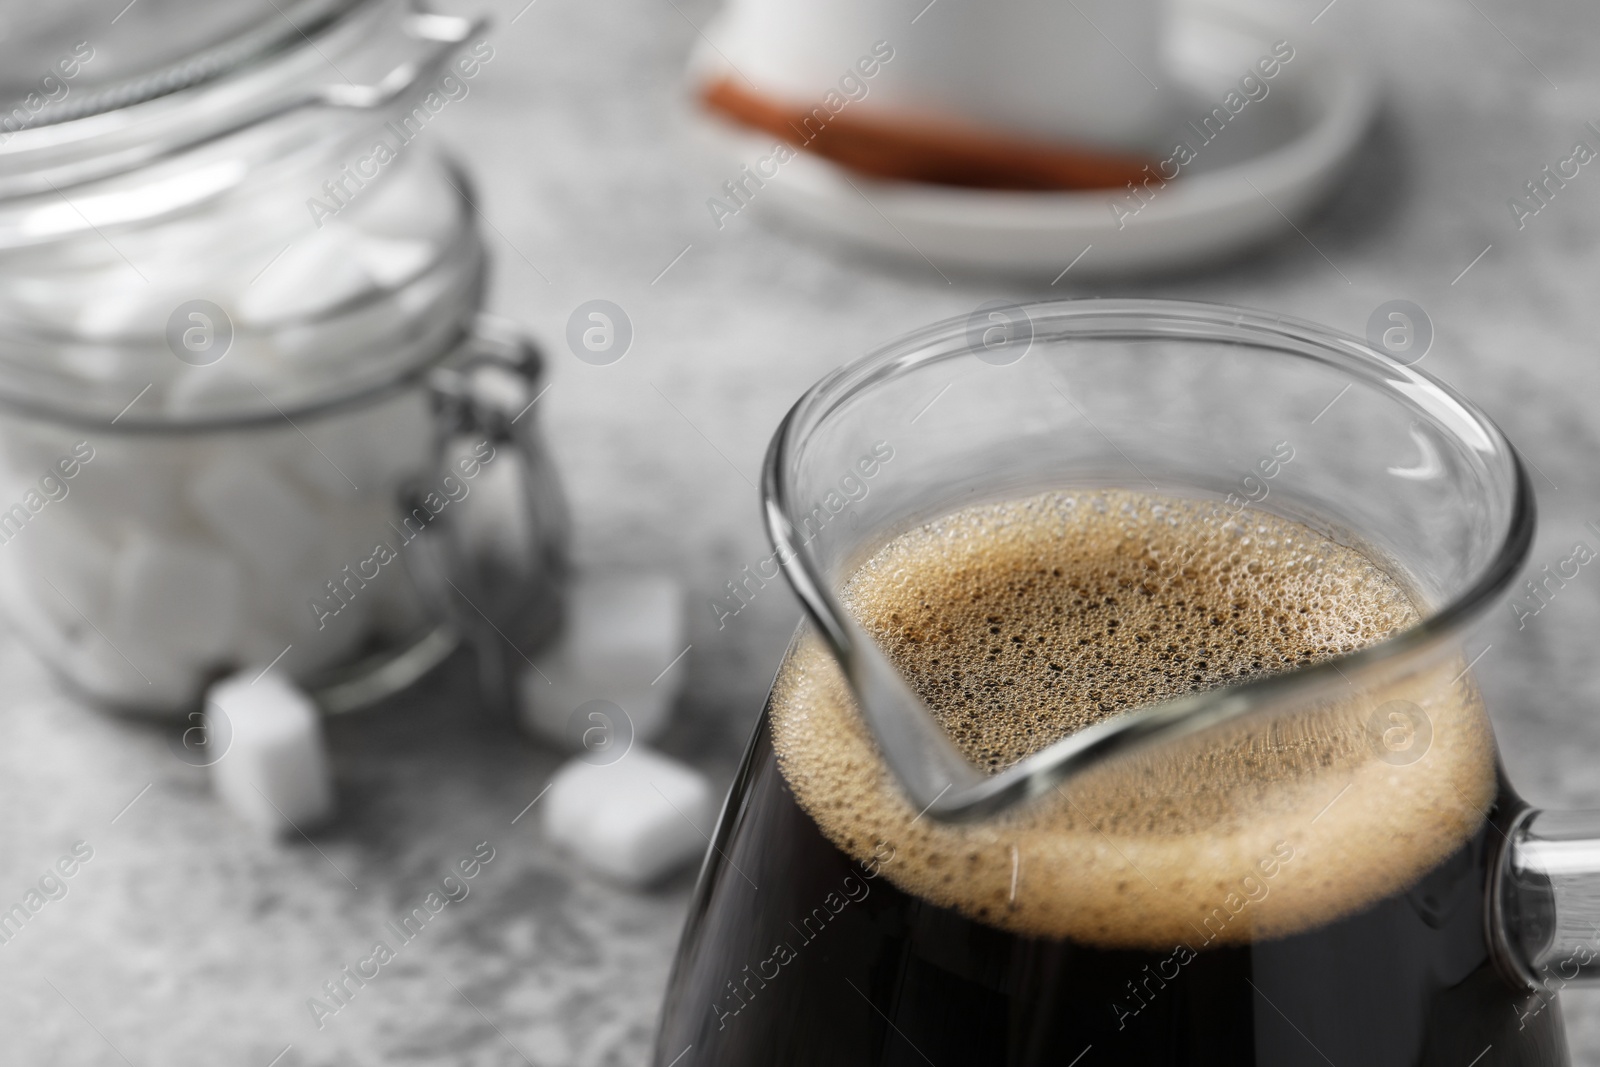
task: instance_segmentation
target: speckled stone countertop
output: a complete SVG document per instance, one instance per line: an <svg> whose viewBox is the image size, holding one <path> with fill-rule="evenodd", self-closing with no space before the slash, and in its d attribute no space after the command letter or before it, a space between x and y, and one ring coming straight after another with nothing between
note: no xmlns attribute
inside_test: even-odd
<svg viewBox="0 0 1600 1067"><path fill-rule="evenodd" d="M541 404L577 518L577 553L588 568L667 568L689 589L692 643L680 716L662 747L701 766L725 787L798 611L776 584L720 630L706 602L744 565L766 556L752 488L768 435L797 393L831 367L911 328L992 300L1068 292L1187 296L1271 308L1358 333L1379 303L1405 297L1427 309L1438 335L1426 366L1483 403L1537 466L1542 517L1534 564L1562 559L1600 513L1600 298L1600 175L1587 168L1519 232L1505 203L1600 116L1600 8L1572 0L1539 3L1347 0L1294 2L1283 16L1303 33L1356 32L1389 103L1347 183L1305 233L1212 270L1158 281L1096 286L940 276L925 267L864 265L739 216L719 232L708 219L705 171L683 129L680 72L710 0L496 0L495 59L436 128L476 173L487 237L497 260L492 306L527 323L551 347L553 387ZM643 1063L693 875L643 895L621 891L576 870L543 840L537 818L514 821L560 760L475 718L462 701L460 664L394 705L334 722L330 734L343 814L314 841L261 842L241 833L210 795L204 773L172 757L167 733L97 714L56 693L38 666L9 640L0 647L0 904L19 898L79 839L94 856L0 955L0 1062L198 1065L527 1064L555 1067ZM1536 805L1600 808L1599 579L1586 572L1522 630L1510 609L1496 614L1474 643L1492 646L1478 663L1512 778ZM495 852L464 901L451 905L319 1032L305 1003L484 840ZM637 330L631 352L607 368L579 363L560 344L570 311L594 297L623 305ZM1600 1060L1600 993L1564 995L1577 1061Z"/></svg>

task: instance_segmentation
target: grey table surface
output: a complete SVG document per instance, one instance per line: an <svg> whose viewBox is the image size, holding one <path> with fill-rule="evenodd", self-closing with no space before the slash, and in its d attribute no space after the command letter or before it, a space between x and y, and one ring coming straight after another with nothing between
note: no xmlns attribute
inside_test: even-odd
<svg viewBox="0 0 1600 1067"><path fill-rule="evenodd" d="M868 265L740 216L718 231L704 204L715 189L684 130L683 61L713 7L707 0L498 0L492 63L432 130L472 167L497 268L491 303L550 342L553 386L541 405L576 514L578 559L591 570L668 569L687 587L692 644L678 720L660 747L703 768L724 788L798 614L794 600L775 585L722 628L707 603L743 565L766 556L752 488L768 435L792 399L825 371L912 327L1000 298L1117 293L1184 296L1272 308L1358 333L1379 303L1405 297L1427 309L1438 335L1425 366L1481 401L1537 466L1542 517L1534 564L1562 559L1600 511L1599 361L1600 178L1587 168L1519 233L1505 202L1600 117L1600 9L1577 1L1306 1L1283 9L1296 34L1352 34L1383 84L1387 104L1352 173L1305 232L1200 273L1087 287L1073 280L943 277L924 266ZM103 716L55 692L37 665L10 641L0 646L0 901L18 897L76 840L95 850L62 897L0 951L0 1062L330 1065L396 1063L594 1065L643 1063L693 876L687 873L648 893L625 892L583 873L546 842L536 817L513 822L559 764L559 756L477 721L462 700L459 668L386 708L333 723L330 736L341 802L340 821L312 841L261 842L240 831L211 795L204 773L172 758L167 733ZM1586 573L1524 629L1510 610L1495 613L1474 644L1491 646L1478 665L1512 778L1536 805L1600 808L1599 582ZM305 1003L482 840L496 851L471 891L319 1031ZM571 310L597 296L623 305L637 329L632 351L607 368L581 364L560 343ZM1600 1061L1600 994L1564 994L1576 1060Z"/></svg>

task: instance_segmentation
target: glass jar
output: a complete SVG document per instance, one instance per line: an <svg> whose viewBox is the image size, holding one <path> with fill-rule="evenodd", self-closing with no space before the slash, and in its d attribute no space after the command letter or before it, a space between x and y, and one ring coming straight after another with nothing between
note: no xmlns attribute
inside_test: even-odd
<svg viewBox="0 0 1600 1067"><path fill-rule="evenodd" d="M73 687L105 706L177 714L194 707L212 677L242 668L282 669L313 689L328 710L359 706L413 680L465 637L479 645L489 678L504 675L502 643L522 651L554 625L565 534L565 508L536 431L539 355L512 328L480 319L486 259L464 173L427 144L426 126L465 95L493 53L477 23L415 11L397 0L230 6L230 14L174 18L208 6L146 0L124 42L77 40L51 22L8 68L43 55L39 109L27 101L0 128L0 614Z"/></svg>

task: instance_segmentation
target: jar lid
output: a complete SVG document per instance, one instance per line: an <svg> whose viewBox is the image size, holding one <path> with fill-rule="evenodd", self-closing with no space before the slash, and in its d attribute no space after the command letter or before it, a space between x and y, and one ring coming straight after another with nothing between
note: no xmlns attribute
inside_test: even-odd
<svg viewBox="0 0 1600 1067"><path fill-rule="evenodd" d="M54 0L47 4L10 6L0 32L0 116L5 133L57 123L133 104L205 82L314 34L362 0L228 0L131 0L106 25L104 0Z"/></svg>
<svg viewBox="0 0 1600 1067"><path fill-rule="evenodd" d="M75 35L83 21L29 14L12 40L0 20L0 54L9 53L8 77L26 48L58 60L58 45L71 57L39 91L55 95L59 113L40 107L40 121L11 128L0 115L0 408L132 431L206 427L322 410L402 382L455 345L481 302L484 260L466 180L413 139L447 99L460 99L493 50L483 41L459 58L456 53L483 30L483 22L420 11L411 0L229 0L225 17L192 0L115 0L127 4L112 29L140 16L121 51ZM156 24L182 29L172 40L160 40Z"/></svg>
<svg viewBox="0 0 1600 1067"><path fill-rule="evenodd" d="M10 40L9 27L0 23L0 68L22 101L0 112L0 203L22 197L50 194L136 168L276 118L319 106L370 112L391 102L440 65L456 47L483 28L485 22L421 12L408 0L276 0L232 0L226 5L185 0L135 0L120 15L117 26L143 12L125 41L108 33L103 38L82 36L84 22L34 16L19 39ZM73 0L65 9L78 12L81 0ZM211 7L226 8L227 15L209 13Z"/></svg>

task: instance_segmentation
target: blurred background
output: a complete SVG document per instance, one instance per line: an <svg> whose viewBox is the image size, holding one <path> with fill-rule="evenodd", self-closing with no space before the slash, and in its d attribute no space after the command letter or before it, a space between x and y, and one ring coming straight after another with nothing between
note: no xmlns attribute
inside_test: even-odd
<svg viewBox="0 0 1600 1067"><path fill-rule="evenodd" d="M1564 560L1600 519L1599 302L1600 179L1586 166L1540 202L1525 185L1600 135L1600 84L1590 52L1600 13L1581 3L1311 1L1262 8L1289 40L1362 60L1377 108L1324 205L1271 239L1197 268L1101 278L1071 244L1052 267L985 273L929 253L868 252L831 242L803 222L707 208L736 170L703 135L685 71L717 9L705 0L491 0L439 10L491 17L478 72L416 137L457 160L489 260L486 310L522 325L545 354L533 396L549 460L569 503L571 561L583 575L669 574L682 592L684 656L671 664L679 689L655 748L702 771L721 798L799 614L782 582L768 582L733 615L728 584L769 556L755 493L766 441L794 398L825 372L913 328L996 301L1111 294L1184 297L1266 308L1365 336L1375 310L1408 300L1425 315L1434 336L1424 367L1483 404L1535 467L1542 516L1533 566ZM479 712L472 658L457 653L407 691L326 722L326 745L338 812L321 830L275 836L247 832L214 794L207 766L173 741L183 726L108 715L58 685L34 651L7 635L0 657L0 906L21 900L80 841L93 855L0 951L0 1061L261 1065L415 1063L598 1065L643 1063L693 879L693 865L638 891L577 865L529 811L566 755ZM1600 683L1591 647L1600 628L1600 581L1581 576L1534 618L1497 612L1472 648L1511 778L1535 806L1600 808ZM412 908L484 842L491 853L470 888L333 1017L319 1020L307 1003L369 952L382 924ZM597 362L568 341L589 302L607 300L632 335L621 357ZM1575 1061L1600 1058L1600 994L1564 993ZM45 508L22 534L42 536L70 501ZM242 387L216 403L257 403ZM109 37L120 2L102 12ZM96 39L87 24L62 40Z"/></svg>

